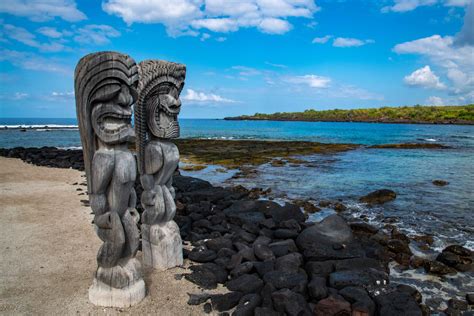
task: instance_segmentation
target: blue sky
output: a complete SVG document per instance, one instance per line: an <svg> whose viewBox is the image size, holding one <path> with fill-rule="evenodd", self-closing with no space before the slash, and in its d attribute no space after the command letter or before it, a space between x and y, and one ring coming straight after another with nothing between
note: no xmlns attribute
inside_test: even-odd
<svg viewBox="0 0 474 316"><path fill-rule="evenodd" d="M129 54L138 62L145 59L163 59L187 64L186 86L181 96L183 105L181 118L219 118L233 115L314 109L352 108L425 104L433 105L474 103L474 0L337 0L115 0L89 1L59 0L5 0L0 3L0 117L76 117L73 90L73 69L83 55L94 51L113 50Z"/></svg>

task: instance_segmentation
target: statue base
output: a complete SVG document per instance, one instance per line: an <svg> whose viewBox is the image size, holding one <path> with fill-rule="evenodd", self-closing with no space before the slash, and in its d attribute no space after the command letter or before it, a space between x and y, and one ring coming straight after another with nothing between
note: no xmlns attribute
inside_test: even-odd
<svg viewBox="0 0 474 316"><path fill-rule="evenodd" d="M141 263L135 258L123 258L116 266L108 268L98 267L92 286L89 289L89 299L94 305L112 307L130 307L140 302L145 297L146 293L145 283L141 274Z"/></svg>
<svg viewBox="0 0 474 316"><path fill-rule="evenodd" d="M89 301L95 305L109 307L129 307L137 304L142 301L146 294L145 283L142 279L129 286L120 289L112 287L94 278L93 285L89 289Z"/></svg>
<svg viewBox="0 0 474 316"><path fill-rule="evenodd" d="M143 263L146 267L150 267L160 270L164 270L178 266L183 264L183 254L182 242L178 225L173 221L166 222L152 225L141 224L142 236L142 241Z"/></svg>

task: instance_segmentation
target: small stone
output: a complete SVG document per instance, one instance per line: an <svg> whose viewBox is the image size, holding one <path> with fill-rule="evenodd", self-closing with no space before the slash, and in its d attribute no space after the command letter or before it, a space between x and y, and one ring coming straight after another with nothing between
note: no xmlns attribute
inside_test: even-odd
<svg viewBox="0 0 474 316"><path fill-rule="evenodd" d="M264 261L275 259L275 256L273 252L270 247L264 244L258 243L259 244L254 244L253 248L255 256L259 259L259 260Z"/></svg>
<svg viewBox="0 0 474 316"><path fill-rule="evenodd" d="M280 241L269 244L269 246L272 251L275 255L277 257L279 257L285 255L289 253L298 251L298 249L293 239L288 239L286 240Z"/></svg>
<svg viewBox="0 0 474 316"><path fill-rule="evenodd" d="M254 315L254 311L260 304L262 299L261 298L258 294L247 294L242 297L239 302L233 314L233 316L252 316Z"/></svg>
<svg viewBox="0 0 474 316"><path fill-rule="evenodd" d="M396 194L394 191L387 189L380 189L382 190L377 190L368 194L368 195L364 196L359 199L360 202L370 204L382 204L393 200L396 198Z"/></svg>
<svg viewBox="0 0 474 316"><path fill-rule="evenodd" d="M212 312L212 307L210 303L205 303L203 307L204 313L208 314Z"/></svg>
<svg viewBox="0 0 474 316"><path fill-rule="evenodd" d="M236 291L241 292L246 294L259 292L263 286L263 282L258 276L254 274L249 275L245 274L237 278L231 280L226 283L227 288L232 291Z"/></svg>
<svg viewBox="0 0 474 316"><path fill-rule="evenodd" d="M234 307L238 304L243 294L240 292L228 292L230 293L213 295L211 298L212 307L216 310L220 312L232 309Z"/></svg>
<svg viewBox="0 0 474 316"><path fill-rule="evenodd" d="M432 183L436 186L445 186L449 184L449 182L444 180L433 180Z"/></svg>
<svg viewBox="0 0 474 316"><path fill-rule="evenodd" d="M210 298L211 298L211 294L207 293L199 294L194 294L188 293L189 297L187 304L192 305L199 305L205 302Z"/></svg>
<svg viewBox="0 0 474 316"><path fill-rule="evenodd" d="M466 301L467 301L469 305L474 305L474 293L469 293L467 294L466 295Z"/></svg>
<svg viewBox="0 0 474 316"><path fill-rule="evenodd" d="M275 286L275 288L279 289L286 288L291 289L295 287L302 288L306 286L307 282L307 278L305 274L301 273L294 273L283 271L275 271L277 270L269 272L263 276L263 280L268 283L270 283Z"/></svg>
<svg viewBox="0 0 474 316"><path fill-rule="evenodd" d="M276 311L281 313L285 313L290 316L301 316L312 315L308 305L305 298L300 294L293 292L287 288L272 293L272 299L274 303L274 307Z"/></svg>
<svg viewBox="0 0 474 316"><path fill-rule="evenodd" d="M281 239L286 239L295 238L298 236L298 232L296 230L286 229L276 229L273 234L274 238Z"/></svg>
<svg viewBox="0 0 474 316"><path fill-rule="evenodd" d="M234 278L235 278L248 273L253 269L254 265L252 262L244 262L239 265L230 272L230 275Z"/></svg>
<svg viewBox="0 0 474 316"><path fill-rule="evenodd" d="M442 263L438 261L426 261L424 267L425 271L429 273L437 275L454 274L456 273L456 270L450 267L449 267Z"/></svg>
<svg viewBox="0 0 474 316"><path fill-rule="evenodd" d="M188 254L188 258L193 261L203 263L212 261L217 258L217 255L215 251L206 249L199 249L195 248Z"/></svg>
<svg viewBox="0 0 474 316"><path fill-rule="evenodd" d="M322 277L313 277L311 281L311 282L308 283L308 292L311 298L312 298L316 301L318 301L328 296L328 290L326 286L326 278Z"/></svg>
<svg viewBox="0 0 474 316"><path fill-rule="evenodd" d="M211 239L206 241L206 244L207 248L216 252L223 248L227 248L231 249L232 247L232 241L229 239L224 237L220 237L220 238Z"/></svg>
<svg viewBox="0 0 474 316"><path fill-rule="evenodd" d="M275 269L277 270L291 272L297 272L300 267L303 263L303 257L300 253L294 252L296 253L291 253L284 256L282 256L277 259L276 258Z"/></svg>
<svg viewBox="0 0 474 316"><path fill-rule="evenodd" d="M351 307L350 303L346 301L341 297L329 296L329 297L321 300L317 303L314 309L314 316L340 315L347 315L347 316L351 315Z"/></svg>

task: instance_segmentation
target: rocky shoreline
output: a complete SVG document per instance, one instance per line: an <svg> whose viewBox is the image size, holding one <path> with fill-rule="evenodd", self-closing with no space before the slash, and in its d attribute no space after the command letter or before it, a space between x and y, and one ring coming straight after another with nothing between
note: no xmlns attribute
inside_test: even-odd
<svg viewBox="0 0 474 316"><path fill-rule="evenodd" d="M412 242L429 247L431 241L429 236L419 236L417 240L412 240L389 224L382 228L373 227L360 219L347 220L338 215L331 215L319 223L308 223L300 206L311 212L317 211L317 206L283 204L257 199L266 192L257 189L249 190L242 187L227 188L215 187L208 182L195 178L176 175L174 182L176 189L177 214L175 219L180 227L185 247L184 255L193 262L192 273L181 276L205 289L202 293L190 293L189 304L202 304L204 312L220 312L225 315L231 311L234 315L427 315L431 312L439 312L422 303L422 297L418 290L407 285L389 283L389 262L397 262L399 270L423 267L427 273L437 275L454 274L460 271L472 271L473 252L455 244L448 247L433 260L427 260L413 254L410 246ZM63 150L52 147L38 148L26 148L0 149L0 156L18 158L35 165L83 170L82 150ZM472 293L463 293L464 299L454 298L448 301L444 313L451 315L460 315L463 311L472 310ZM383 203L397 196L387 190L373 193L361 198L365 203ZM213 294L211 290L222 284L230 291L226 294ZM331 208L342 210L345 205L335 202L327 202ZM141 188L137 182L137 194L141 194Z"/></svg>

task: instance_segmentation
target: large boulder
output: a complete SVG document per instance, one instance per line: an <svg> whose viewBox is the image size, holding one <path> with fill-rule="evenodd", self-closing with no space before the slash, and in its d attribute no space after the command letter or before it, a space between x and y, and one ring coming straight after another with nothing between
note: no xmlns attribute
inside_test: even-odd
<svg viewBox="0 0 474 316"><path fill-rule="evenodd" d="M393 200L396 198L396 194L394 191L387 189L380 189L382 190L377 190L366 195L360 198L359 201L363 203L372 204L382 204Z"/></svg>
<svg viewBox="0 0 474 316"><path fill-rule="evenodd" d="M375 301L377 305L378 314L386 316L396 316L400 315L411 316L422 316L422 311L415 298L406 292L402 291L392 291L394 292L385 293L375 297Z"/></svg>
<svg viewBox="0 0 474 316"><path fill-rule="evenodd" d="M224 213L228 218L241 225L245 223L259 223L266 219L264 215L259 209L259 201L251 200L238 200L229 207L224 210Z"/></svg>
<svg viewBox="0 0 474 316"><path fill-rule="evenodd" d="M296 244L306 258L313 261L319 261L335 259L343 259L359 257L365 255L359 244L355 242L350 228L344 219L335 214L326 218L322 221L311 226L302 231L296 240Z"/></svg>

